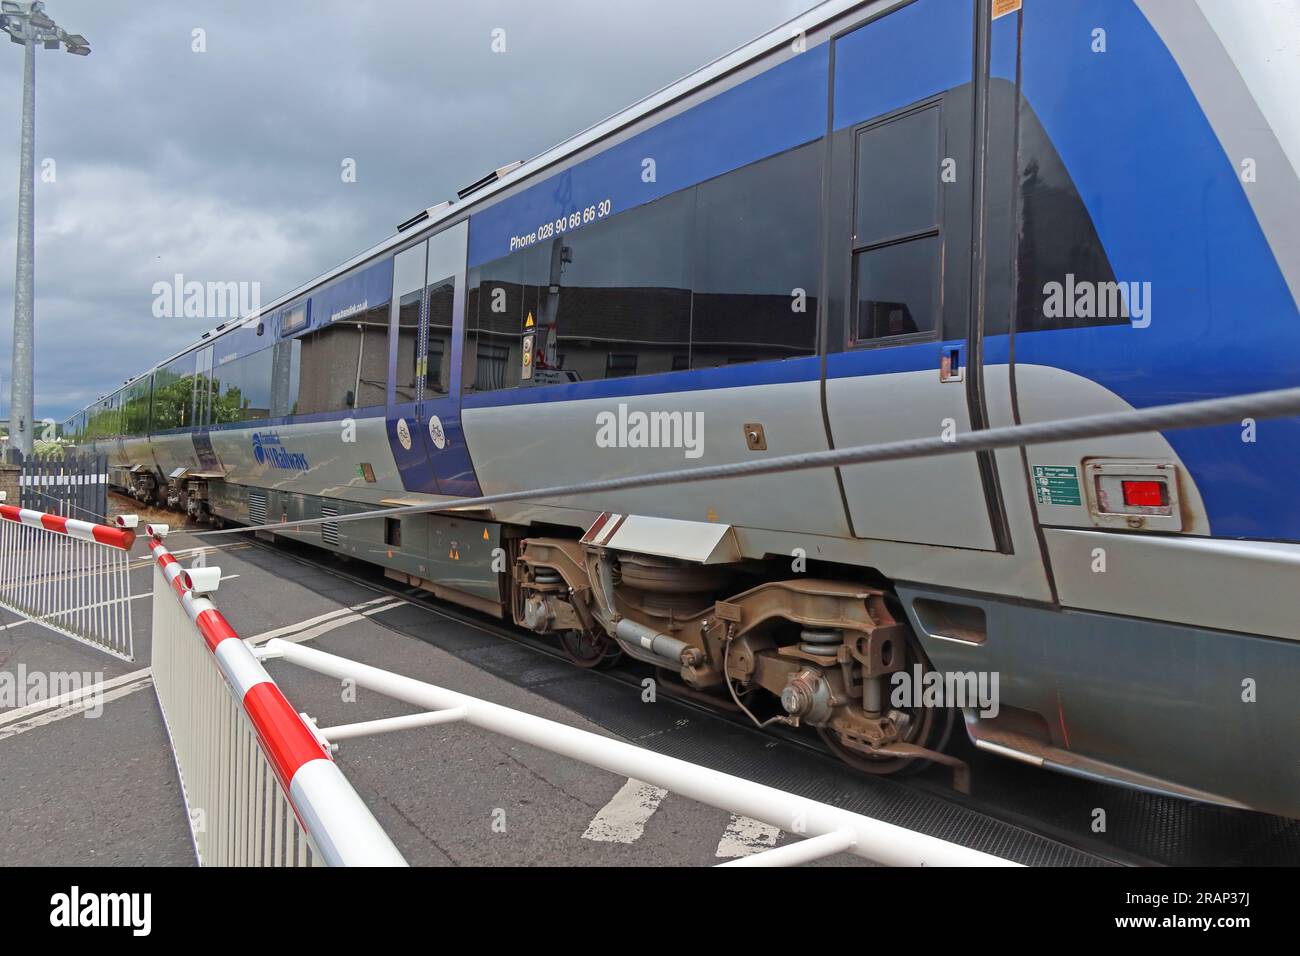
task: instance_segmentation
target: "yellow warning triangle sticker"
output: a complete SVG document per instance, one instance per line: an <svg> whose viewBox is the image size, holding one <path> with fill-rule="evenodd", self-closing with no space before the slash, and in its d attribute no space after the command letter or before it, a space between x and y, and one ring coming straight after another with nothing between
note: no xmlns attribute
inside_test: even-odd
<svg viewBox="0 0 1300 956"><path fill-rule="evenodd" d="M530 328L534 327L535 323L533 315L530 310L527 316L525 324L525 328Z"/></svg>

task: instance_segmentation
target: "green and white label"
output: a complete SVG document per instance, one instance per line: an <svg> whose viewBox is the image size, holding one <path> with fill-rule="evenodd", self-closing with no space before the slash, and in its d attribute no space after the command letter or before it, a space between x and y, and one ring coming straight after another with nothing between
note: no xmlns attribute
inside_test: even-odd
<svg viewBox="0 0 1300 956"><path fill-rule="evenodd" d="M1077 468L1073 466L1033 466L1033 481L1037 503L1044 505L1066 505L1081 506L1082 502Z"/></svg>

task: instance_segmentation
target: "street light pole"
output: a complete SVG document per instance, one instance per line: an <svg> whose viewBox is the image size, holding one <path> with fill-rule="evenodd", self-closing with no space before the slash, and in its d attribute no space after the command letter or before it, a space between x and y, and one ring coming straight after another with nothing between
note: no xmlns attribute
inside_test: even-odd
<svg viewBox="0 0 1300 956"><path fill-rule="evenodd" d="M83 36L67 34L45 15L43 1L23 2L4 0L0 5L0 28L8 32L11 40L24 45L24 75L21 132L18 219L9 433L9 446L26 456L31 454L33 446L34 243L35 91L35 52L38 41L48 50L64 45L68 52L83 56L91 52Z"/></svg>
<svg viewBox="0 0 1300 956"><path fill-rule="evenodd" d="M31 454L33 447L31 419L33 414L34 262L34 227L33 200L34 184L35 42L32 29L25 29L23 104L21 134L16 276L12 352L10 419L10 446L26 456Z"/></svg>

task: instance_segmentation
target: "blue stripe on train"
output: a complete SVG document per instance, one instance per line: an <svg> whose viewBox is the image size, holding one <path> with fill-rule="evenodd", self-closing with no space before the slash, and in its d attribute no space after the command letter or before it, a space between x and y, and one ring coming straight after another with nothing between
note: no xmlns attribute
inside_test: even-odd
<svg viewBox="0 0 1300 956"><path fill-rule="evenodd" d="M471 216L468 261L471 268L511 253L511 238L530 234L541 225L609 199L615 215L766 157L820 138L825 134L828 50L824 43L698 105L478 213ZM653 160L654 181L645 182L646 160Z"/></svg>
<svg viewBox="0 0 1300 956"><path fill-rule="evenodd" d="M1236 174L1236 160L1227 156L1172 56L1132 0L1059 0L1024 6L1023 91L1059 153L1091 215L1118 280L1151 282L1152 310L1150 327L1113 326L1020 336L1016 342L1016 361L1056 366L1096 381L1138 407L1297 385L1300 315ZM1257 441L1245 444L1238 426L1168 433L1168 440L1192 472L1201 491L1215 536L1300 539L1300 497L1293 486L1300 467L1300 419L1259 423ZM1096 29L1105 29L1107 53L1091 52Z"/></svg>

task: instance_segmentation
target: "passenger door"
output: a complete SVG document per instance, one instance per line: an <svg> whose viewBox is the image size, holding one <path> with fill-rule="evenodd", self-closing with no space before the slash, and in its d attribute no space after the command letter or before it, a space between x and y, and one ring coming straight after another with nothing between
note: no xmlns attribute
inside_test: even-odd
<svg viewBox="0 0 1300 956"><path fill-rule="evenodd" d="M970 378L972 183L979 174L972 139L974 97L972 61L973 16L971 4L918 0L836 39L830 259L831 296L825 405L835 447L966 434L972 429ZM999 549L985 489L993 486L974 454L853 466L841 469L842 486L856 537L981 550Z"/></svg>
<svg viewBox="0 0 1300 956"><path fill-rule="evenodd" d="M387 420L390 441L406 490L430 494L473 495L479 494L460 423L460 354L463 341L467 224L462 222L396 255L394 263L390 331L390 393Z"/></svg>

